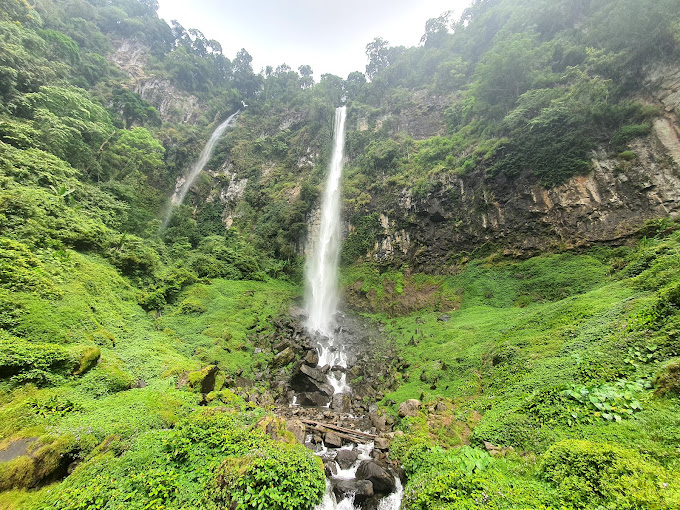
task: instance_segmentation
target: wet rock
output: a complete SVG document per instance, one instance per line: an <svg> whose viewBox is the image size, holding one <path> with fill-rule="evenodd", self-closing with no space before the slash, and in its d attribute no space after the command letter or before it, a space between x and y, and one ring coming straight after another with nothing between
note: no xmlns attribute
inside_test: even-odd
<svg viewBox="0 0 680 510"><path fill-rule="evenodd" d="M328 397L332 396L334 392L333 387L328 383L325 375L317 368L302 364L298 368L291 380L291 387L298 392L318 392ZM330 399L326 399L326 403L321 405L326 405ZM305 406L310 404L301 404Z"/></svg>
<svg viewBox="0 0 680 510"><path fill-rule="evenodd" d="M346 413L350 412L351 408L351 399L349 394L345 393L338 393L333 395L332 399L331 408L338 412Z"/></svg>
<svg viewBox="0 0 680 510"><path fill-rule="evenodd" d="M295 358L295 353L291 347L287 347L283 350L275 355L271 363L271 367L274 369L283 367L287 365L292 362Z"/></svg>
<svg viewBox="0 0 680 510"><path fill-rule="evenodd" d="M314 452L317 452L321 450L321 446L310 441L306 442L305 443L305 447Z"/></svg>
<svg viewBox="0 0 680 510"><path fill-rule="evenodd" d="M356 476L357 480L369 480L373 485L373 490L378 493L387 494L393 492L395 485L395 481L392 475L383 467L378 462L371 460L363 460L357 470Z"/></svg>
<svg viewBox="0 0 680 510"><path fill-rule="evenodd" d="M337 466L335 462L332 461L328 461L324 463L324 467L325 473L327 477L331 477L337 475Z"/></svg>
<svg viewBox="0 0 680 510"><path fill-rule="evenodd" d="M353 494L355 503L361 503L374 496L374 488L372 483L367 480L333 480L333 490L338 500L341 500Z"/></svg>
<svg viewBox="0 0 680 510"><path fill-rule="evenodd" d="M304 424L299 420L295 419L293 420L289 420L286 425L286 429L294 435L298 442L304 444L306 436L306 428Z"/></svg>
<svg viewBox="0 0 680 510"><path fill-rule="evenodd" d="M400 404L398 412L400 417L413 417L417 416L421 403L419 400L414 399L410 399Z"/></svg>
<svg viewBox="0 0 680 510"><path fill-rule="evenodd" d="M298 402L301 406L305 406L324 407L330 402L330 397L326 395L319 392L303 392L298 395Z"/></svg>
<svg viewBox="0 0 680 510"><path fill-rule="evenodd" d="M358 458L358 454L355 450L341 449L337 453L335 460L337 462L341 469L347 469L355 463Z"/></svg>
<svg viewBox="0 0 680 510"><path fill-rule="evenodd" d="M314 367L318 364L319 358L318 352L314 349L307 352L307 353L303 359L303 363L307 364L308 365Z"/></svg>
<svg viewBox="0 0 680 510"><path fill-rule="evenodd" d="M447 314L444 314L439 317L438 318L437 320L441 322L449 322L451 318L451 316Z"/></svg>
<svg viewBox="0 0 680 510"><path fill-rule="evenodd" d="M335 433L331 431L325 432L324 442L327 447L334 448L342 448L342 439Z"/></svg>

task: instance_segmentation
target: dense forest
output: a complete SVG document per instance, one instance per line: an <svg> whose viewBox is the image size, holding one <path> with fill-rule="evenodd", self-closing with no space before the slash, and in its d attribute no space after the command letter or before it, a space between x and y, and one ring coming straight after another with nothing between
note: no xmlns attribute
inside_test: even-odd
<svg viewBox="0 0 680 510"><path fill-rule="evenodd" d="M155 0L0 0L0 509L169 508L312 509L327 489L323 462L296 439L279 411L285 401L283 385L304 353L285 358L284 326L302 299L305 242L316 217L330 158L334 108L347 104L348 120L343 197L344 238L340 272L344 306L374 330L374 369L348 373L352 387L371 386L355 403L382 424L404 481L403 509L680 509L680 226L676 221L680 172L680 2L676 0L476 0L459 18L447 13L428 21L418 47L394 47L379 37L366 44L367 67L344 78L325 73L317 83L310 65L295 70L283 63L256 72L246 48L231 57L199 31L158 19ZM567 208L550 219L534 202L583 188L572 205L603 194L585 182L604 167L620 195L602 199L577 222ZM241 109L181 206L170 201L217 125ZM535 201L522 213L510 197L521 192ZM404 402L418 401L416 412L400 413ZM656 125L667 121L677 146ZM503 223L522 227L506 233Z"/></svg>

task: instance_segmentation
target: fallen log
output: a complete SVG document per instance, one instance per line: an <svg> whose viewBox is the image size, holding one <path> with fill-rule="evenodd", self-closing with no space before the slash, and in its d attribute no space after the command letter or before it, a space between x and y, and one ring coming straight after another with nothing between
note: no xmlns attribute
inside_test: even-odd
<svg viewBox="0 0 680 510"><path fill-rule="evenodd" d="M306 420L302 419L301 422L306 425L310 427L322 427L320 428L331 430L337 433L341 434L370 439L376 439L378 436L375 435L357 431L334 425L311 420Z"/></svg>

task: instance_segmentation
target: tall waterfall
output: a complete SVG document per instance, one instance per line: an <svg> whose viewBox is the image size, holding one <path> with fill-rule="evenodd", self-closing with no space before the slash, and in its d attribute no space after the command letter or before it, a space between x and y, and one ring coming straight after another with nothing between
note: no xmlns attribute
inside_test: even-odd
<svg viewBox="0 0 680 510"><path fill-rule="evenodd" d="M198 159L191 169L180 189L173 194L162 225L164 229L171 219L173 208L182 204L189 190L198 176L200 175L211 156L217 142L228 128L231 127L236 118L240 114L240 110L238 110L217 127L209 139L202 151Z"/></svg>
<svg viewBox="0 0 680 510"><path fill-rule="evenodd" d="M308 313L307 328L311 331L328 337L332 335L333 317L337 311L338 299L338 267L341 242L341 199L340 180L343 168L345 133L346 106L335 109L333 152L322 205L321 219L318 236L311 245L311 253L306 268L306 308Z"/></svg>

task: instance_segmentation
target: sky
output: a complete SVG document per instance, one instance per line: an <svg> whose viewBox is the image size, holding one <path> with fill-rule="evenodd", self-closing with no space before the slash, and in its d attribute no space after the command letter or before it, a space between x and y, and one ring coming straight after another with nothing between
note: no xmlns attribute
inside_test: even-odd
<svg viewBox="0 0 680 510"><path fill-rule="evenodd" d="M316 79L327 72L345 78L352 71L364 71L367 61L365 46L378 36L388 41L391 46L416 46L419 42L427 20L437 17L447 10L453 11L454 18L458 18L473 0L347 0L332 2L321 0L159 0L159 16L167 21L176 20L186 29L197 28L209 39L216 39L222 46L224 55L232 59L241 48L245 48L253 58L253 71L258 72L267 65L275 66L285 63L295 69L302 65L312 65Z"/></svg>

